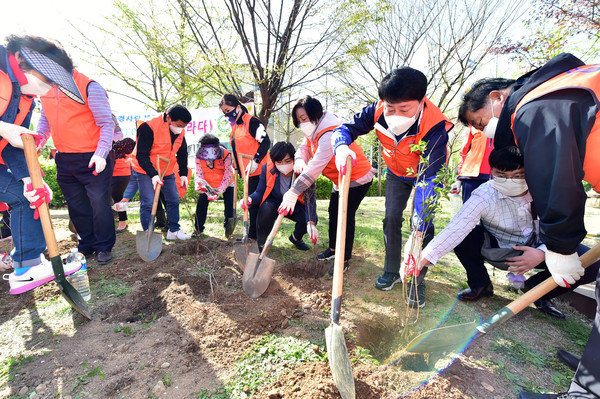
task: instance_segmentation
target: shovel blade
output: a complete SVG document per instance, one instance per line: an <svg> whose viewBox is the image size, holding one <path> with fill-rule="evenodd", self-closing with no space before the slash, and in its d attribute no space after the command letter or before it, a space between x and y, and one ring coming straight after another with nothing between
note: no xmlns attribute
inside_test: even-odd
<svg viewBox="0 0 600 399"><path fill-rule="evenodd" d="M253 299L258 297L264 293L270 284L273 270L276 262L266 256L259 262L259 253L249 253L248 255L246 264L244 268L243 280L242 282L244 291Z"/></svg>
<svg viewBox="0 0 600 399"><path fill-rule="evenodd" d="M472 340L477 332L478 323L475 321L456 325L453 326L441 327L423 333L415 337L408 345L408 352L413 353L420 353L422 354L436 352L447 352L459 350Z"/></svg>
<svg viewBox="0 0 600 399"><path fill-rule="evenodd" d="M247 261L248 255L253 252L258 253L259 252L257 243L256 242L244 244L243 241L234 243L234 257L238 266L240 270L244 271Z"/></svg>
<svg viewBox="0 0 600 399"><path fill-rule="evenodd" d="M162 249L162 234L148 230L146 231L136 231L136 248L139 255L143 260L148 262L153 260L157 258L160 254Z"/></svg>
<svg viewBox="0 0 600 399"><path fill-rule="evenodd" d="M234 216L233 218L229 218L226 223L225 230L225 235L228 240L233 233L235 229L236 223L236 219Z"/></svg>
<svg viewBox="0 0 600 399"><path fill-rule="evenodd" d="M91 321L91 314L86 302L81 295L66 279L64 272L62 261L59 255L51 257L50 261L52 265L55 276L55 280L63 296L70 305L87 319Z"/></svg>
<svg viewBox="0 0 600 399"><path fill-rule="evenodd" d="M338 324L332 323L325 330L325 334L326 344L330 368L332 373L335 384L342 398L343 399L355 399L355 388L352 368L344 338L342 329Z"/></svg>

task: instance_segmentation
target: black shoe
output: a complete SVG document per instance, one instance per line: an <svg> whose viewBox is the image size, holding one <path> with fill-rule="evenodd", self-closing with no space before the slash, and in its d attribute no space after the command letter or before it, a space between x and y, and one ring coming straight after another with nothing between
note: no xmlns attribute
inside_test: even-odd
<svg viewBox="0 0 600 399"><path fill-rule="evenodd" d="M518 398L519 399L567 399L574 398L568 394L568 393L556 394L547 394L528 392L524 391L519 393Z"/></svg>
<svg viewBox="0 0 600 399"><path fill-rule="evenodd" d="M558 350L557 353L557 357L567 366L572 370L575 371L577 370L581 358L567 351L563 350Z"/></svg>
<svg viewBox="0 0 600 399"><path fill-rule="evenodd" d="M493 296L493 284L490 283L488 286L483 287L473 290L470 288L460 291L457 296L459 300L464 301L476 301L483 297L489 297Z"/></svg>
<svg viewBox="0 0 600 399"><path fill-rule="evenodd" d="M97 260L98 264L103 265L111 262L113 259L111 252L112 251L98 251L97 256Z"/></svg>
<svg viewBox="0 0 600 399"><path fill-rule="evenodd" d="M426 286L424 280L419 284L417 283L415 289L415 280L417 279L412 278L409 282L407 288L407 296L405 299L405 303L409 306L413 308L421 308L425 306L425 288Z"/></svg>
<svg viewBox="0 0 600 399"><path fill-rule="evenodd" d="M551 301L551 300L540 299L534 302L534 304L538 310L552 317L559 319L565 319L565 315L557 309Z"/></svg>
<svg viewBox="0 0 600 399"><path fill-rule="evenodd" d="M335 258L335 251L330 250L332 249L327 248L326 250L318 254L317 257L318 260L325 261L330 260Z"/></svg>
<svg viewBox="0 0 600 399"><path fill-rule="evenodd" d="M293 234L289 236L289 238L290 242L298 249L303 251L307 251L311 249L310 248L302 239L296 240L295 239Z"/></svg>
<svg viewBox="0 0 600 399"><path fill-rule="evenodd" d="M391 290L396 283L401 282L400 274L388 272L384 272L377 280L374 285L377 289L386 291Z"/></svg>
<svg viewBox="0 0 600 399"><path fill-rule="evenodd" d="M344 262L344 272L347 272L349 269L349 261L347 260L345 261ZM329 270L329 272L328 272L330 276L333 276L334 272L334 265L332 265Z"/></svg>

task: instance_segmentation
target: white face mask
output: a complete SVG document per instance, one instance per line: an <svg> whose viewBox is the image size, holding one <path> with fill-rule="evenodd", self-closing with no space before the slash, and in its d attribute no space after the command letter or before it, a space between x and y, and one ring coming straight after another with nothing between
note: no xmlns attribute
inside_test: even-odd
<svg viewBox="0 0 600 399"><path fill-rule="evenodd" d="M312 122L304 122L299 124L300 129L304 135L305 137L310 138L315 131L316 129L316 125Z"/></svg>
<svg viewBox="0 0 600 399"><path fill-rule="evenodd" d="M416 121L416 119L421 107L420 108L420 104L417 111L413 117L408 117L397 115L384 115L384 118L388 126L388 130L395 135L400 135L406 132Z"/></svg>
<svg viewBox="0 0 600 399"><path fill-rule="evenodd" d="M40 96L45 94L52 88L52 84L48 84L36 76L30 73L24 73L27 79L28 83L22 86L21 87L21 93L29 95L40 95Z"/></svg>
<svg viewBox="0 0 600 399"><path fill-rule="evenodd" d="M292 163L288 164L277 164L275 165L279 172L283 174L283 175L287 175L293 171L294 164Z"/></svg>
<svg viewBox="0 0 600 399"><path fill-rule="evenodd" d="M175 134L179 134L183 132L184 128L185 127L177 127L173 125L168 126L170 127L171 132L173 132Z"/></svg>
<svg viewBox="0 0 600 399"><path fill-rule="evenodd" d="M526 179L506 179L506 181L501 182L493 178L492 183L493 187L503 194L511 197L518 196L524 193L529 189L525 180Z"/></svg>
<svg viewBox="0 0 600 399"><path fill-rule="evenodd" d="M491 99L490 100L490 105L492 114L492 118L488 121L488 124L484 127L483 131L486 137L492 139L495 137L495 134L499 119L498 118L494 116L494 112L493 105Z"/></svg>

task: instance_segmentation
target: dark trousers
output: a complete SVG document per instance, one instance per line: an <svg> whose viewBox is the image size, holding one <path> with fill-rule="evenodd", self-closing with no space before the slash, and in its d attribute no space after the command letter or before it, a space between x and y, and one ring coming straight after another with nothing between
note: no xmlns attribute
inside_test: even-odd
<svg viewBox="0 0 600 399"><path fill-rule="evenodd" d="M402 215L405 209L415 183L400 178L390 173L386 173L386 180L385 205L385 217L383 221L383 227L385 247L385 255L384 272L399 274L403 256L402 249L402 224L404 220ZM430 224L423 238L423 247L424 249L434 236L434 225ZM424 273L421 272L419 282L424 278Z"/></svg>
<svg viewBox="0 0 600 399"><path fill-rule="evenodd" d="M258 208L257 217L257 244L262 247L265 243L269 235L278 216L278 208L280 204L268 199L258 207L253 208ZM289 214L285 217L295 222L295 228L293 233L296 240L300 240L307 232L307 224L304 205L298 201L296 204L292 214Z"/></svg>
<svg viewBox="0 0 600 399"><path fill-rule="evenodd" d="M113 176L111 183L111 196L115 204L123 199L123 195L125 191L128 186L130 180L130 176L128 175L126 176ZM117 212L119 221L127 221L127 214L125 210L121 212Z"/></svg>
<svg viewBox="0 0 600 399"><path fill-rule="evenodd" d="M206 194L200 194L198 200L196 208L195 228L198 233L202 233L204 231L204 227L207 215L207 211L209 203L208 198ZM224 226L225 228L228 220L229 219L234 217L233 202L233 196L234 194L233 187L229 187L223 192L224 208Z"/></svg>
<svg viewBox="0 0 600 399"><path fill-rule="evenodd" d="M93 153L57 153L55 158L57 170L57 181L66 200L70 219L73 223L80 237L78 248L80 252L99 251L110 251L115 243L116 237L113 216L110 201L110 192L111 180L114 167L114 156L112 150L107 160L106 168L97 177L93 175L94 168L87 168Z"/></svg>
<svg viewBox="0 0 600 399"><path fill-rule="evenodd" d="M463 203L467 201L471 195L472 191L479 187L482 184L489 180L489 175L483 175L487 177L483 178L479 177L475 178L465 179L461 179L462 187L461 186L462 197Z"/></svg>
<svg viewBox="0 0 600 399"><path fill-rule="evenodd" d="M351 259L355 232L355 218L358 207L364 198L372 183L371 181L369 183L354 187L349 187L348 198L346 228L345 247L344 260L348 260ZM336 241L338 217L339 195L339 191L334 191L331 195L328 209L329 217L329 248L335 249Z"/></svg>
<svg viewBox="0 0 600 399"><path fill-rule="evenodd" d="M249 207L249 228L248 237L251 239L257 239L257 218L259 207ZM252 194L256 189L260 180L260 176L253 176L249 177L248 188L248 195Z"/></svg>

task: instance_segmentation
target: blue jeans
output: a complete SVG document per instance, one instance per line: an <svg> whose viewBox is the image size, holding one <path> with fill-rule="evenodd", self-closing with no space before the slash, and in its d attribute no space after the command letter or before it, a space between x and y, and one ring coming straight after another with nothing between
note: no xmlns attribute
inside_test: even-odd
<svg viewBox="0 0 600 399"><path fill-rule="evenodd" d="M179 220L179 196L175 180L175 175L172 174L163 178L164 183L160 191L164 195L166 202L166 210L168 221L168 227L170 232L175 232L180 229ZM143 230L147 230L149 225L154 196L154 189L152 183L152 179L146 174L133 171L137 178L140 198L140 219Z"/></svg>
<svg viewBox="0 0 600 399"><path fill-rule="evenodd" d="M40 221L34 219L34 210L29 207L30 203L23 195L23 182L16 180L13 176L8 173L3 173L1 177L0 188L0 201L6 203L10 206L12 237L14 249L11 255L14 261L13 265L15 269L24 267L28 267L40 264L40 256L46 247L44 236Z"/></svg>

